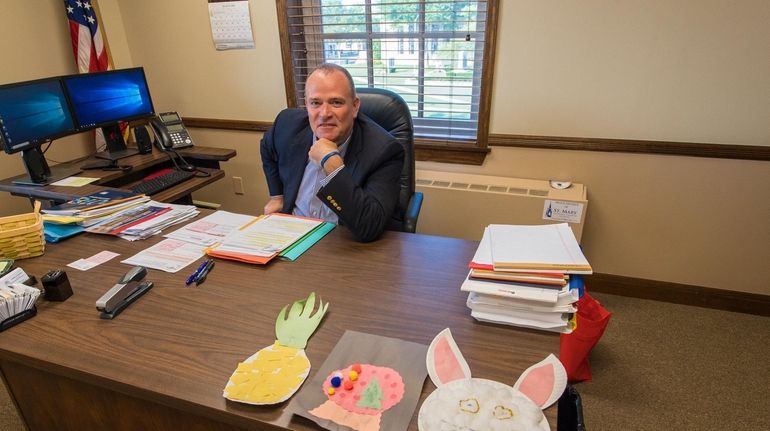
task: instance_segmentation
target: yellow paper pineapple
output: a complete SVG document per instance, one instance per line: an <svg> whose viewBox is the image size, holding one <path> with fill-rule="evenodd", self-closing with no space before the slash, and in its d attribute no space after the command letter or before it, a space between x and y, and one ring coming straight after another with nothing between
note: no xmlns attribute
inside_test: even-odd
<svg viewBox="0 0 770 431"><path fill-rule="evenodd" d="M311 317L315 307L315 294L311 293L308 298L294 302L287 312L288 305L281 310L276 322L276 343L262 349L239 364L223 391L223 396L229 400L257 405L276 404L284 401L293 395L308 376L311 365L304 351L307 341L318 326L329 306L319 299L319 307Z"/></svg>

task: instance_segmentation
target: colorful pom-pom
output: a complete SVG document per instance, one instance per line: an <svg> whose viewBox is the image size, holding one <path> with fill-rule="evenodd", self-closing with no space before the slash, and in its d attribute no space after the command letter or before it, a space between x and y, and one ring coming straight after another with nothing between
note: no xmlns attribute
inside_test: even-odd
<svg viewBox="0 0 770 431"><path fill-rule="evenodd" d="M333 387L329 387L327 391L329 395L334 395L335 391L335 388Z"/></svg>
<svg viewBox="0 0 770 431"><path fill-rule="evenodd" d="M354 371L356 370L351 370L349 373L349 377L351 381L356 381L358 378L358 372Z"/></svg>
<svg viewBox="0 0 770 431"><path fill-rule="evenodd" d="M352 390L354 386L352 381L348 380L345 380L343 384L345 390Z"/></svg>
<svg viewBox="0 0 770 431"><path fill-rule="evenodd" d="M331 386L335 388L337 388L341 386L342 384L342 378L339 376L333 376L330 381Z"/></svg>
<svg viewBox="0 0 770 431"><path fill-rule="evenodd" d="M362 368L361 365L356 363L357 364L353 364L351 367L352 370L359 374L362 372Z"/></svg>

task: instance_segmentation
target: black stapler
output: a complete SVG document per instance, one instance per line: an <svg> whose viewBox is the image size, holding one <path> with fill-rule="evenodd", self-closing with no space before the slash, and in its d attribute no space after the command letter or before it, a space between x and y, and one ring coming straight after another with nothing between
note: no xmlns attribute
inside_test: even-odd
<svg viewBox="0 0 770 431"><path fill-rule="evenodd" d="M113 319L129 305L144 294L153 287L153 283L148 281L142 281L145 277L147 273L147 268L140 266L135 266L119 279L117 283L101 297L96 302L96 309L101 312L100 319Z"/></svg>

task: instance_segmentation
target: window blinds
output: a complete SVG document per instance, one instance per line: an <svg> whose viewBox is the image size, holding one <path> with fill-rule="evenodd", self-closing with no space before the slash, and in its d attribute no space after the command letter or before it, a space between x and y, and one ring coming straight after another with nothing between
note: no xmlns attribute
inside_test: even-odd
<svg viewBox="0 0 770 431"><path fill-rule="evenodd" d="M415 137L447 141L472 141L477 138L487 22L487 1L437 0L287 0L288 29L297 105L304 106L304 83L309 72L323 62L335 63L347 68L353 77L356 87L370 87L387 88L401 95L409 105L415 125Z"/></svg>

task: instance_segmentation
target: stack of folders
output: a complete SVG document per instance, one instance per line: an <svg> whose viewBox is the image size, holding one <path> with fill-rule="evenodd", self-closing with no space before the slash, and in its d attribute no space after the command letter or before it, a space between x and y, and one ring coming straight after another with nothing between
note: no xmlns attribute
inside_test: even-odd
<svg viewBox="0 0 770 431"><path fill-rule="evenodd" d="M42 211L46 229L46 234L66 236L69 230L76 232L86 231L93 233L114 235L131 241L146 238L161 232L165 227L194 218L199 212L193 205L179 205L156 202L144 195L122 190L108 189L61 204Z"/></svg>
<svg viewBox="0 0 770 431"><path fill-rule="evenodd" d="M266 264L274 258L279 257L293 261L335 227L335 225L319 219L274 213L269 215L258 217L236 230L232 231L225 236L222 241L206 249L206 253L210 256L255 264Z"/></svg>
<svg viewBox="0 0 770 431"><path fill-rule="evenodd" d="M570 289L570 275L590 274L592 269L583 254L572 231L566 223L534 226L520 225L490 225L486 228L478 249L469 265L470 271L460 290L469 292L467 303L473 317L480 321L498 323L557 332L569 333L573 330L572 317L576 311L575 304L579 298L577 289Z"/></svg>

